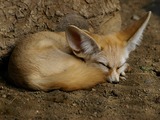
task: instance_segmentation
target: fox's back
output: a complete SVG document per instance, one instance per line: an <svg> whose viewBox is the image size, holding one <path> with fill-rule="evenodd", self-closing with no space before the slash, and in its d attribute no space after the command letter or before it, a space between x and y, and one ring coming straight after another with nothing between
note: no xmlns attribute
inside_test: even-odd
<svg viewBox="0 0 160 120"><path fill-rule="evenodd" d="M81 60L72 55L72 52L67 43L65 38L65 34L63 32L59 33L47 32L40 32L29 36L25 39L18 43L13 52L10 59L9 66L9 76L13 79L11 80L16 81L17 84L19 80L21 84L24 84L23 82L21 83L21 81L27 81L33 77L34 76L38 77L45 76L49 76L54 74L58 74L68 69L73 66L81 64L82 62Z"/></svg>

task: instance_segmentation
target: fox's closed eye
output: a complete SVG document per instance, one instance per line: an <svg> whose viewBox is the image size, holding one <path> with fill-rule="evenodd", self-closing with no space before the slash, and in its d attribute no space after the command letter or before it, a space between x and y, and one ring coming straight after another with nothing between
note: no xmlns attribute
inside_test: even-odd
<svg viewBox="0 0 160 120"><path fill-rule="evenodd" d="M118 67L116 68L119 69L125 65L125 63L124 63Z"/></svg>
<svg viewBox="0 0 160 120"><path fill-rule="evenodd" d="M110 66L105 64L101 62L98 63L104 66L109 69L111 69L111 67Z"/></svg>

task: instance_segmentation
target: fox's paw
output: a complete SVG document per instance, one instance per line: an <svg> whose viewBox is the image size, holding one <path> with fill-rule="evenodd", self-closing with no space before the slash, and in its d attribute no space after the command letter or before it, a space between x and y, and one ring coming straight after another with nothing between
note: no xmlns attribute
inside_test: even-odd
<svg viewBox="0 0 160 120"><path fill-rule="evenodd" d="M119 70L120 76L121 81L122 80L126 80L127 76L125 72L126 72L130 71L130 67L128 63L125 63Z"/></svg>
<svg viewBox="0 0 160 120"><path fill-rule="evenodd" d="M123 73L120 73L120 79L122 80L126 80L127 76L125 72L121 72Z"/></svg>

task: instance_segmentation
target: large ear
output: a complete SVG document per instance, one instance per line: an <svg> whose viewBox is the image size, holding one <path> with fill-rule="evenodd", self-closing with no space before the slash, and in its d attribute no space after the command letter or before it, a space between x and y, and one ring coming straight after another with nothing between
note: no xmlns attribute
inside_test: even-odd
<svg viewBox="0 0 160 120"><path fill-rule="evenodd" d="M127 42L127 46L125 47L127 47L127 51L130 53L131 51L135 50L137 44L138 45L139 45L142 39L143 33L149 21L151 15L151 11L149 11L146 15L137 21L132 25L124 30L119 32L118 35L118 37L122 40Z"/></svg>
<svg viewBox="0 0 160 120"><path fill-rule="evenodd" d="M68 42L69 45L73 51L77 53L81 53L85 54L90 55L99 51L99 48L97 44L93 38L85 32L82 30L72 25L70 25L66 30L66 38Z"/></svg>

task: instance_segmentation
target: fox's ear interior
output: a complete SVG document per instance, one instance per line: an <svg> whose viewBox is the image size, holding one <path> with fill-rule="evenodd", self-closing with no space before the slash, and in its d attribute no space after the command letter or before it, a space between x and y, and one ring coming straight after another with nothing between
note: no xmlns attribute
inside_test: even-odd
<svg viewBox="0 0 160 120"><path fill-rule="evenodd" d="M147 14L133 24L124 30L123 30L118 33L118 37L122 40L127 42L127 50L129 53L134 50L135 50L136 46L140 44L138 43L140 43L142 39L143 33L149 21L151 15L151 11L150 10Z"/></svg>
<svg viewBox="0 0 160 120"><path fill-rule="evenodd" d="M99 48L97 44L91 36L90 36L82 30L76 27L77 26L70 25L66 30L66 38L68 42L69 45L74 52L79 53L89 54L88 55L98 52L96 51L99 51Z"/></svg>

